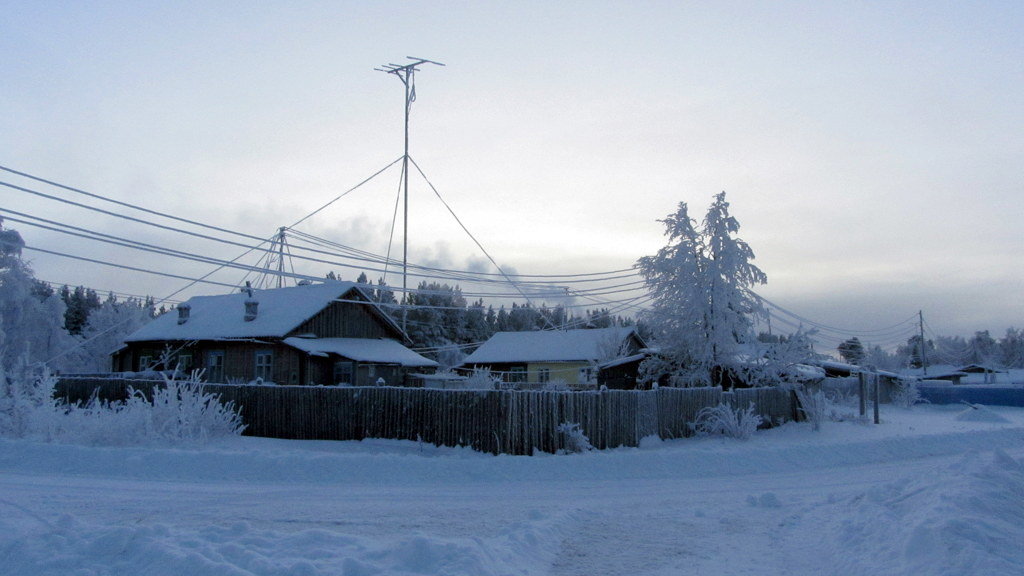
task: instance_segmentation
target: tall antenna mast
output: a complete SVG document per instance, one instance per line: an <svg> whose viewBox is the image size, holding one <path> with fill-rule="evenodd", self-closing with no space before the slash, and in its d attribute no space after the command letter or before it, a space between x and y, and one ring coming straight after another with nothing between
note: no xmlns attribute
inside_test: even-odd
<svg viewBox="0 0 1024 576"><path fill-rule="evenodd" d="M407 285L408 223L409 127L409 119L412 102L416 101L415 82L415 73L420 65L428 63L444 67L442 63L421 58L406 56L412 62L405 65L390 63L374 69L393 75L401 80L405 88L404 125L404 148L402 178L404 204L403 219L403 274L402 295L404 302L402 308L402 330L406 331L408 294Z"/></svg>
<svg viewBox="0 0 1024 576"><path fill-rule="evenodd" d="M280 227L277 239L278 245L278 261L277 288L282 288L284 283L285 264L284 262L286 238L285 233L285 227Z"/></svg>

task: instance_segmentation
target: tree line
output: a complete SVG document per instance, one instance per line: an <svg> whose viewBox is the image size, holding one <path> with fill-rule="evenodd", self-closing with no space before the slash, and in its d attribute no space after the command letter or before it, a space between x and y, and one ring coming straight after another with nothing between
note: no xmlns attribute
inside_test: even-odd
<svg viewBox="0 0 1024 576"><path fill-rule="evenodd" d="M942 365L961 367L974 364L994 369L1024 369L1024 330L1010 327L1002 338L994 338L988 330L977 331L969 338L958 336L937 336L932 339L924 339L919 335L912 336L893 352L886 352L878 346L865 345L856 337L848 338L837 347L837 352L844 361L857 365L871 365L882 369L921 368L926 362L929 366Z"/></svg>

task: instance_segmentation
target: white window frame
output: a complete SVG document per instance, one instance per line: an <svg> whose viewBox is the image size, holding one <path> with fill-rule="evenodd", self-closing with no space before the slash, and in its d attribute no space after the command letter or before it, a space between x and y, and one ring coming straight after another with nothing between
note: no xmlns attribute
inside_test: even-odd
<svg viewBox="0 0 1024 576"><path fill-rule="evenodd" d="M261 379L264 381L273 381L273 357L274 355L272 350L260 350L255 353L255 362L254 379Z"/></svg>
<svg viewBox="0 0 1024 576"><path fill-rule="evenodd" d="M224 368L225 352L222 350L213 350L207 352L206 363L206 373L207 381L216 383L220 383L224 382Z"/></svg>

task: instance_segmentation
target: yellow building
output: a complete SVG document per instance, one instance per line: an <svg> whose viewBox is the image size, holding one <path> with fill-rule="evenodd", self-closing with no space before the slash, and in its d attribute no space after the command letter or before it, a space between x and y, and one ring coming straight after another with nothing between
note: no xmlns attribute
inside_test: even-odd
<svg viewBox="0 0 1024 576"><path fill-rule="evenodd" d="M461 367L465 369L487 369L506 382L526 387L565 386L574 388L596 387L597 364L636 353L646 346L633 327L618 327L614 328L519 332L498 332L465 359Z"/></svg>

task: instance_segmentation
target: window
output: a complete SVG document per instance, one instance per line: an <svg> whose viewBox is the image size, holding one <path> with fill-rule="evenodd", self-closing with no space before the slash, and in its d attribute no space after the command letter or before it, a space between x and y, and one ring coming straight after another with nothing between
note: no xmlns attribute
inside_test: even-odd
<svg viewBox="0 0 1024 576"><path fill-rule="evenodd" d="M546 383L550 382L550 369L546 368L539 368L538 371L538 383Z"/></svg>
<svg viewBox="0 0 1024 576"><path fill-rule="evenodd" d="M146 371L151 369L152 365L152 356L148 355L143 355L139 357L139 364L138 371Z"/></svg>
<svg viewBox="0 0 1024 576"><path fill-rule="evenodd" d="M255 378L265 381L272 381L273 355L273 351L257 351L255 357Z"/></svg>
<svg viewBox="0 0 1024 576"><path fill-rule="evenodd" d="M527 380L527 371L525 366L514 366L510 367L508 375L508 381L513 383L526 382Z"/></svg>
<svg viewBox="0 0 1024 576"><path fill-rule="evenodd" d="M206 378L208 382L217 383L221 383L225 382L224 377L224 351L211 351L207 353L206 370Z"/></svg>
<svg viewBox="0 0 1024 576"><path fill-rule="evenodd" d="M178 355L175 367L178 371L184 374L190 373L194 366L192 354L187 354L183 353Z"/></svg>
<svg viewBox="0 0 1024 576"><path fill-rule="evenodd" d="M590 383L593 377L593 372L592 368L580 368L579 373L579 377L578 379L580 384L586 384Z"/></svg>
<svg viewBox="0 0 1024 576"><path fill-rule="evenodd" d="M334 364L334 378L333 380L335 385L354 385L354 363L350 361L339 361Z"/></svg>

